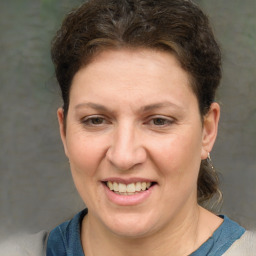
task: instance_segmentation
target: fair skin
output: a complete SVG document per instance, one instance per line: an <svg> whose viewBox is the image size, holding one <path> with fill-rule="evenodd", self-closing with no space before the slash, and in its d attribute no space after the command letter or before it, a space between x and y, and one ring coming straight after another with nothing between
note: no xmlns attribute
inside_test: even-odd
<svg viewBox="0 0 256 256"><path fill-rule="evenodd" d="M161 256L168 255L183 256L191 253L207 240L223 220L197 205L197 179L201 160L206 159L213 146L216 137L220 110L218 103L213 103L208 113L202 121L199 111L197 99L190 86L189 77L172 54L148 49L129 50L103 51L88 65L80 69L74 76L70 93L70 103L66 121L66 130L64 126L63 109L58 109L58 115L61 136L66 154L69 159L74 182L79 193L89 210L88 214L82 222L81 241L86 256L99 255L123 256L134 255ZM148 189L141 189L147 185Z"/></svg>

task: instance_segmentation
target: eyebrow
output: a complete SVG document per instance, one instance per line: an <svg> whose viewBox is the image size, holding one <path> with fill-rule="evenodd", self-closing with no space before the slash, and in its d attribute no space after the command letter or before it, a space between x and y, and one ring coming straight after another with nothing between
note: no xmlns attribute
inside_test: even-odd
<svg viewBox="0 0 256 256"><path fill-rule="evenodd" d="M181 109L182 107L176 104L171 102L166 101L164 102L159 103L151 104L144 106L141 108L142 112L146 112L157 109L171 107L179 108Z"/></svg>
<svg viewBox="0 0 256 256"><path fill-rule="evenodd" d="M81 103L76 105L75 108L76 109L87 107L101 111L108 111L108 109L104 106L103 105L90 102L85 102L87 103Z"/></svg>
<svg viewBox="0 0 256 256"><path fill-rule="evenodd" d="M150 104L143 106L139 109L139 112L147 112L158 109L162 108L173 107L182 109L182 107L174 103L166 101L158 103ZM91 102L84 102L86 103L81 103L76 105L75 108L76 109L88 107L89 108L95 109L95 110L107 112L110 111L108 108L103 105Z"/></svg>

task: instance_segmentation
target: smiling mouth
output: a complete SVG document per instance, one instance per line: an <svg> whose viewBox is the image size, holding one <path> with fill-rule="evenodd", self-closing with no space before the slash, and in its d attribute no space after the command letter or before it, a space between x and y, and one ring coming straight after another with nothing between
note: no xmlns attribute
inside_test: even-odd
<svg viewBox="0 0 256 256"><path fill-rule="evenodd" d="M140 193L147 190L151 187L157 183L153 182L138 182L126 184L115 182L108 181L103 183L112 191L117 194L122 195L132 195Z"/></svg>

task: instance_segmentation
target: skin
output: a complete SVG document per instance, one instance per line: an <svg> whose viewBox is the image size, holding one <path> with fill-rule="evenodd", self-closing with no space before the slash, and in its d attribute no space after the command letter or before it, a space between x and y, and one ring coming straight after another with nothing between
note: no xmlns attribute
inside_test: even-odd
<svg viewBox="0 0 256 256"><path fill-rule="evenodd" d="M70 103L66 121L66 129L64 129L63 109L57 110L61 136L66 154L69 159L74 182L79 193L89 210L82 223L81 240L86 255L128 255L173 255L177 256L190 254L209 238L222 222L220 218L200 207L197 203L197 179L201 160L206 159L213 146L217 133L220 109L218 103L213 103L207 115L202 119L199 112L198 101L190 86L189 77L172 54L148 49L129 50L103 51L88 65L80 69L74 76L70 93ZM152 187L150 195L140 202L128 206L115 203L107 196L106 187L103 182L113 177L128 181L132 179L146 179L157 183Z"/></svg>

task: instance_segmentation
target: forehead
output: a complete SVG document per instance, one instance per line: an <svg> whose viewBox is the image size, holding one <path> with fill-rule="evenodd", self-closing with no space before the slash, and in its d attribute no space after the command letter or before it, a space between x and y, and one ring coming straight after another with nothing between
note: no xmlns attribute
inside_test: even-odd
<svg viewBox="0 0 256 256"><path fill-rule="evenodd" d="M195 96L192 90L188 73L183 69L175 56L168 52L149 49L139 49L133 50L126 49L122 50L108 50L100 53L87 65L79 70L75 75L72 83L70 95L70 105L73 100L84 99L90 97L95 97L98 101L103 101L104 97L116 97L116 101L120 97L130 102L133 100L136 105L139 101L145 101L146 105L148 100L160 99L165 101L172 97L172 101L181 101L183 96L191 94L193 96Z"/></svg>

